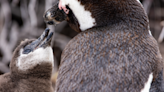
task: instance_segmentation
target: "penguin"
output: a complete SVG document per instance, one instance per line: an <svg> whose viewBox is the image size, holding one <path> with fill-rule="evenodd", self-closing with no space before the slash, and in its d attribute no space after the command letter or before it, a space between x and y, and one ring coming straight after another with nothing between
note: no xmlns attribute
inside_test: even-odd
<svg viewBox="0 0 164 92"><path fill-rule="evenodd" d="M65 48L62 53L61 60L61 64L59 68L57 81L56 86L56 92L164 92L162 87L163 75L162 73L163 69L163 63L162 59L157 42L154 38L150 33L149 28L149 23L147 15L144 10L144 9L139 0L60 0L58 4L54 7L58 7L60 11L56 11L52 6L51 10L46 11L44 18L50 17L52 11L60 12L63 10L66 15L66 19L71 26L79 31L79 34L70 41ZM56 20L52 18L51 20L45 20L47 21ZM64 16L63 12L61 16Z"/></svg>
<svg viewBox="0 0 164 92"><path fill-rule="evenodd" d="M51 41L53 34L54 33L50 33L49 35L49 29L47 28L41 36L37 39L36 40L30 39L24 41L18 46L17 47L14 52L13 55L12 59L10 63L10 69L11 71L0 76L0 92L53 92L52 87L51 81L51 77L53 66L53 54L51 46Z"/></svg>

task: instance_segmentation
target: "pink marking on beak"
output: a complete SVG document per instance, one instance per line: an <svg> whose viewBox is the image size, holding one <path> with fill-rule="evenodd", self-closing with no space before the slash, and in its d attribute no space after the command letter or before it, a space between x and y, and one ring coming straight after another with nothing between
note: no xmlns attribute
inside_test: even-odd
<svg viewBox="0 0 164 92"><path fill-rule="evenodd" d="M58 6L61 11L63 9L66 14L69 14L69 9L65 8L67 7L62 5L62 1L60 0Z"/></svg>

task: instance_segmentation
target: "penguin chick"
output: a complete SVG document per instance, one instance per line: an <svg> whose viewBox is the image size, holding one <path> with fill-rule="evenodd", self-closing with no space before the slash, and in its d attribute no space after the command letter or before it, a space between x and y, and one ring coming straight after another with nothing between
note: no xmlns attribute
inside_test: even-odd
<svg viewBox="0 0 164 92"><path fill-rule="evenodd" d="M73 27L82 31L70 41L65 48L62 53L61 60L61 64L59 68L58 76L56 86L56 92L164 92L162 88L163 74L162 75L163 67L162 58L156 41L149 33L149 25L147 16L139 0L60 0L59 4L59 8L65 10L69 9L69 13L67 15L68 19L71 19L67 22L70 24L70 21ZM68 15L72 14L73 17Z"/></svg>
<svg viewBox="0 0 164 92"><path fill-rule="evenodd" d="M50 46L53 33L50 33L49 35L49 29L46 29L44 32L38 39L34 40L26 40L22 42L21 43L15 50L13 54L13 57L10 63L10 68L11 72L5 74L0 76L0 92L53 92L52 87L51 81L51 77L53 66L53 54L51 46Z"/></svg>

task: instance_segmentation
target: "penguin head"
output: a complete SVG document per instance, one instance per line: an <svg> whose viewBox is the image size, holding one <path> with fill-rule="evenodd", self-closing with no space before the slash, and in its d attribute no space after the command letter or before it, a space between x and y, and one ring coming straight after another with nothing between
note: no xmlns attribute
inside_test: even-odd
<svg viewBox="0 0 164 92"><path fill-rule="evenodd" d="M56 4L51 8L46 11L43 16L45 22L50 25L54 25L58 24L63 21L66 20L66 15L62 9L61 11L58 7L58 3Z"/></svg>
<svg viewBox="0 0 164 92"><path fill-rule="evenodd" d="M41 76L45 76L50 77L52 72L53 66L53 53L52 49L50 45L51 45L51 41L53 33L50 33L49 35L49 29L46 29L44 32L38 39L34 40L26 40L22 42L21 43L15 50L13 56L12 60L10 64L11 73L16 75L19 76L24 76L22 75L29 76L37 76L37 77Z"/></svg>
<svg viewBox="0 0 164 92"><path fill-rule="evenodd" d="M56 3L56 4L45 12L43 16L45 22L49 25L54 25L58 24L63 21L68 21L69 24L72 29L78 32L82 32L81 31L79 27L79 24L75 16L72 11L69 7L67 7L69 10L69 14L66 14L62 9L61 11L58 7L58 3Z"/></svg>
<svg viewBox="0 0 164 92"><path fill-rule="evenodd" d="M146 14L139 0L60 0L58 5L55 6L62 6L67 8L69 11L69 13L68 14L64 13L66 14L66 19L68 22L74 29L82 31L86 31L89 29L101 27L112 26L116 26L125 25L128 27L126 28L137 27L144 28L148 29L148 19ZM50 16L52 11L48 11ZM61 2L63 4L60 4ZM53 18L51 16L49 17ZM58 12L57 10L56 12ZM140 30L139 28L138 30ZM52 9L53 11L53 8Z"/></svg>

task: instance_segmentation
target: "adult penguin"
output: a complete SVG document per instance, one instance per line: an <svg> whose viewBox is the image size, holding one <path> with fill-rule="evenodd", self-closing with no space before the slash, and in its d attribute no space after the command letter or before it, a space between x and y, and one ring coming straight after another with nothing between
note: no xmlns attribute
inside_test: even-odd
<svg viewBox="0 0 164 92"><path fill-rule="evenodd" d="M163 92L162 86L163 76L162 72L163 70L163 66L162 59L157 42L149 32L149 25L148 18L141 4L138 0L60 0L58 4L59 8L53 8L58 6L57 5L53 7L45 13L46 22L54 22L55 18L52 16L59 16L55 13L60 12L63 17L66 15L65 20L77 31L81 32L71 40L67 45L63 51L61 58L61 64L59 70L56 87L56 92ZM61 12L62 8L65 13Z"/></svg>

